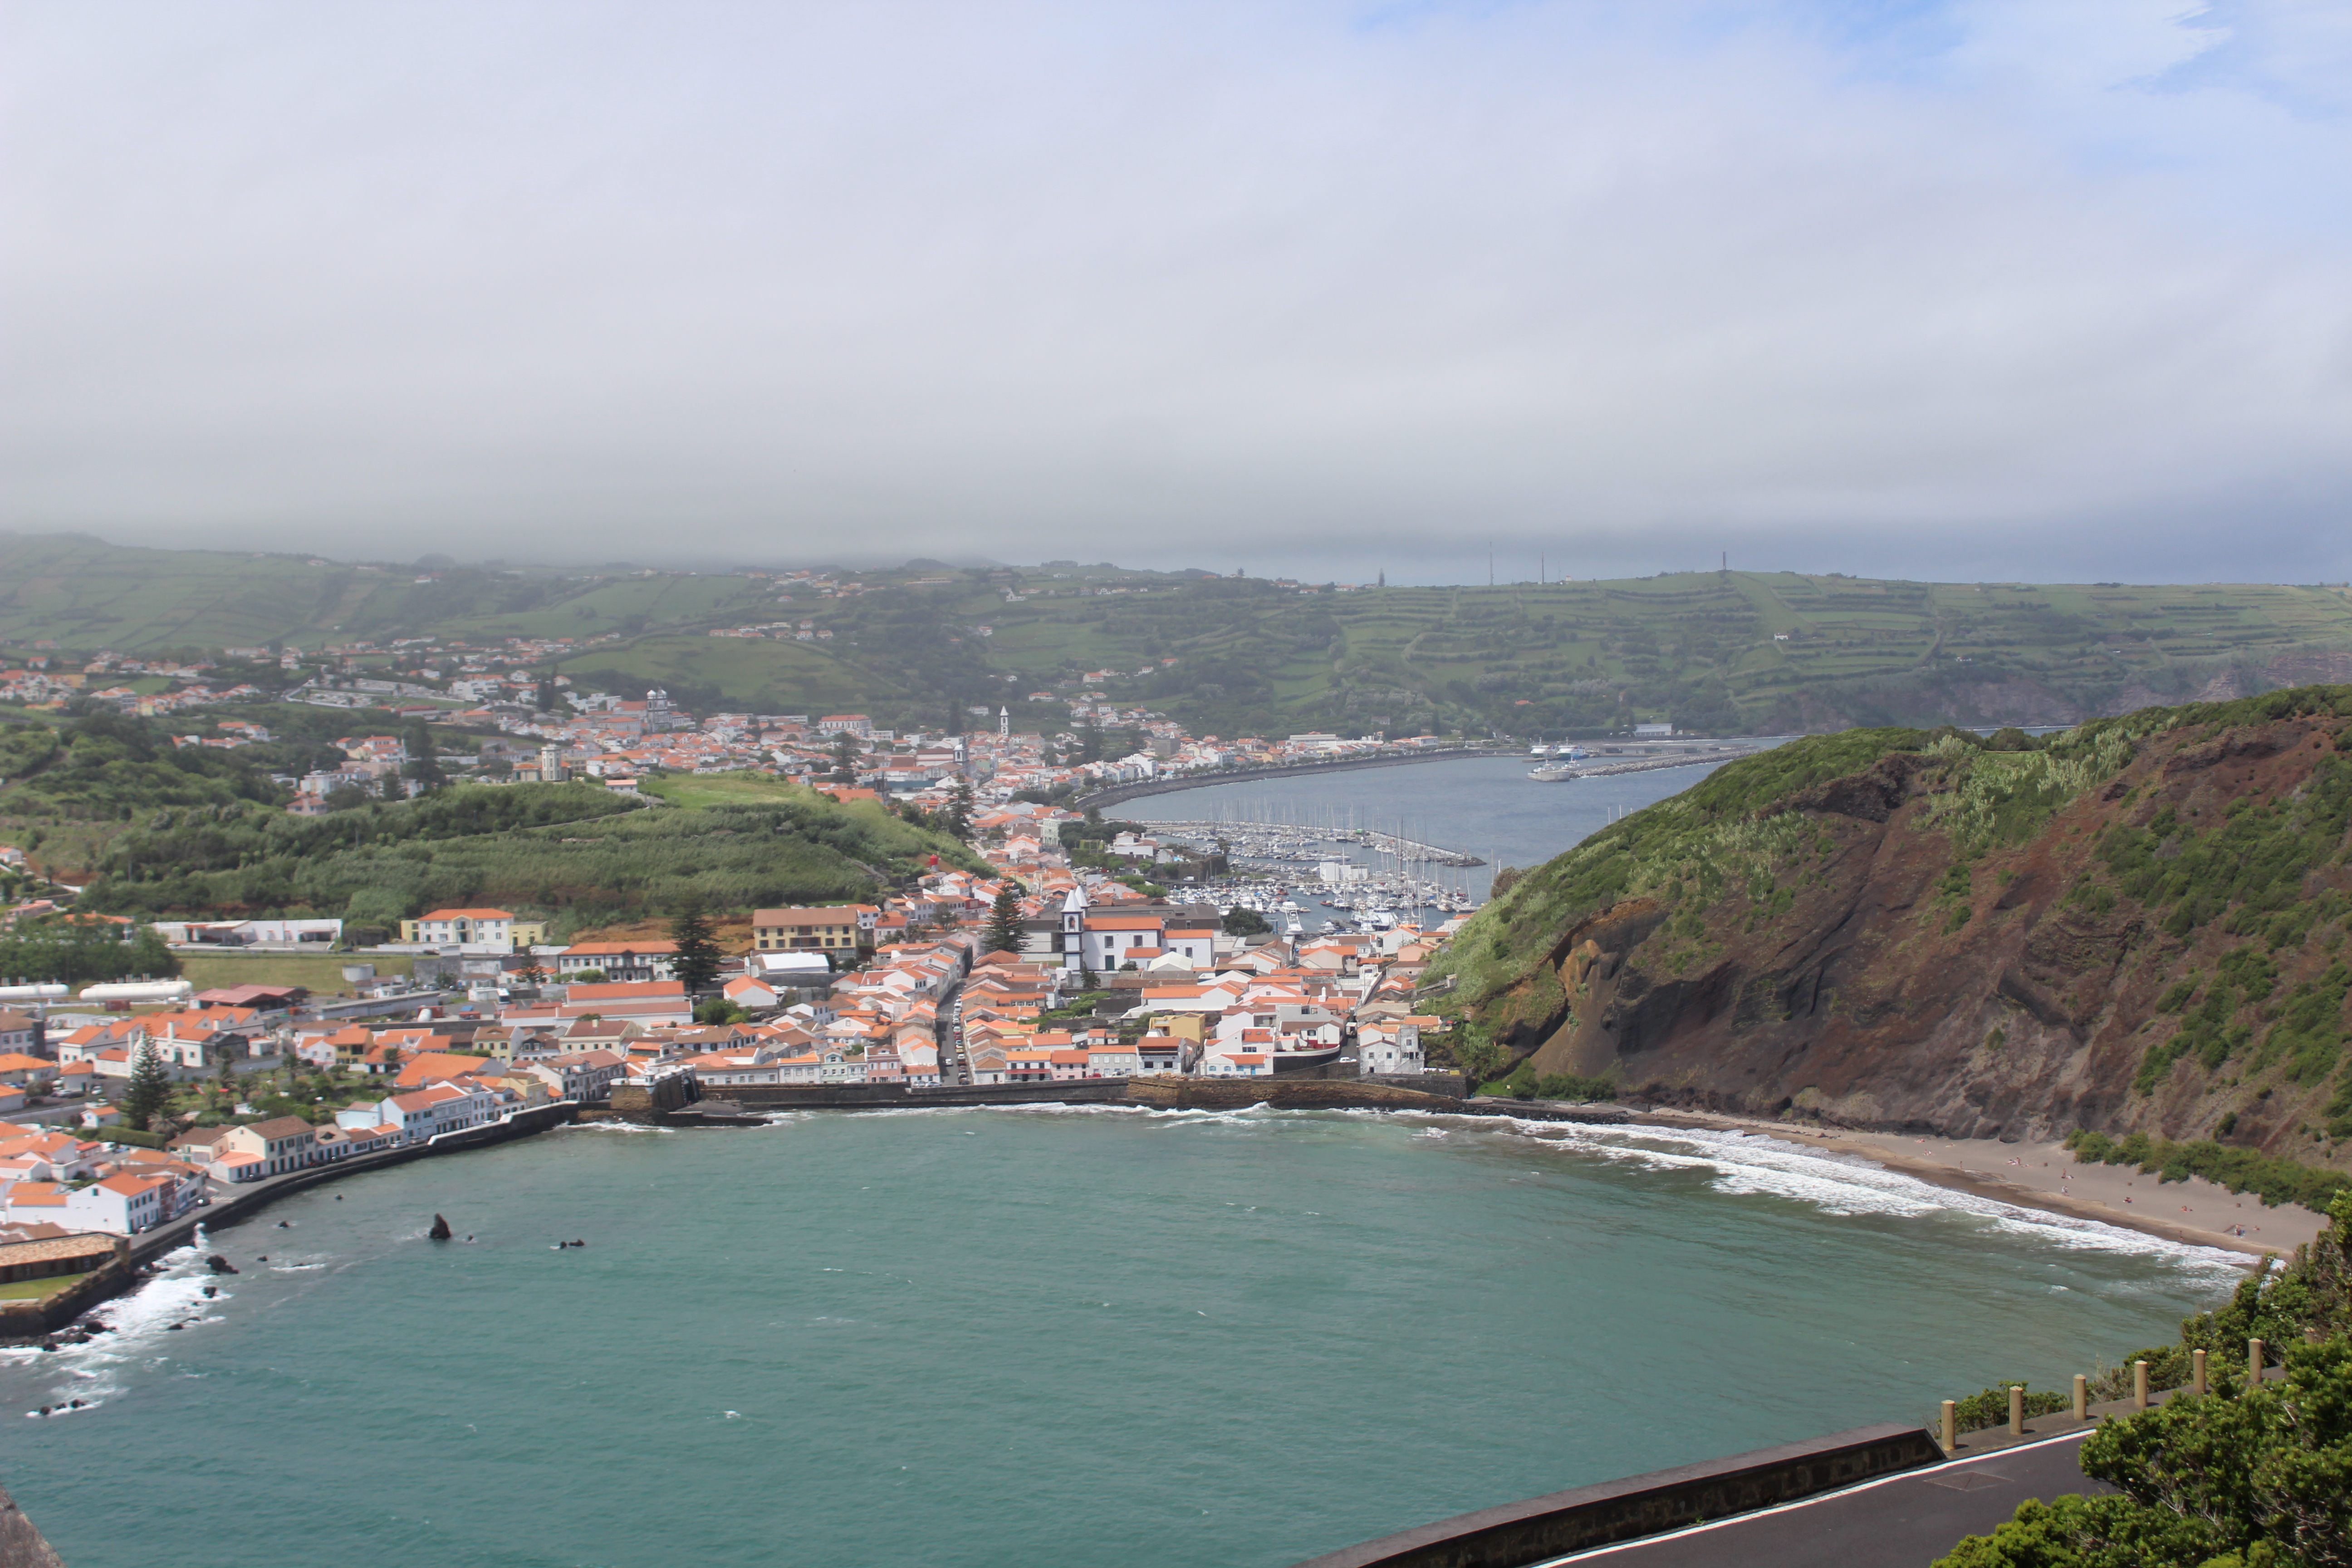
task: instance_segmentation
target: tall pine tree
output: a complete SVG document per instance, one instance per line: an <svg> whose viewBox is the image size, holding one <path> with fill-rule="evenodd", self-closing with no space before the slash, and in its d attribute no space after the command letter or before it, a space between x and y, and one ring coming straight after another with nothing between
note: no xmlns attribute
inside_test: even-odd
<svg viewBox="0 0 2352 1568"><path fill-rule="evenodd" d="M691 895L676 908L668 931L677 952L672 967L677 979L684 983L689 995L713 988L723 961L701 898Z"/></svg>
<svg viewBox="0 0 2352 1568"><path fill-rule="evenodd" d="M147 1131L152 1120L167 1111L173 1093L173 1082L152 1041L142 1040L133 1059L129 1079L118 1103L126 1123L137 1131Z"/></svg>
<svg viewBox="0 0 2352 1568"><path fill-rule="evenodd" d="M969 778L959 777L951 790L948 805L940 815L940 825L947 833L960 840L968 841L971 834L975 800L973 789Z"/></svg>
<svg viewBox="0 0 2352 1568"><path fill-rule="evenodd" d="M1021 950L1019 885L1009 878L1001 882L992 905L986 934L986 944L989 951L1018 953Z"/></svg>

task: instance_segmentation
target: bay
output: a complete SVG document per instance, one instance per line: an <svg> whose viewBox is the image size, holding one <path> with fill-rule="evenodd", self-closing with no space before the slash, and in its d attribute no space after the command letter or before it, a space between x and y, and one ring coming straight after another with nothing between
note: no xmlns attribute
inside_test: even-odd
<svg viewBox="0 0 2352 1568"><path fill-rule="evenodd" d="M241 1268L209 1302L194 1255L108 1312L120 1327L89 1346L0 1360L5 1484L77 1568L152 1562L280 1568L320 1557L486 1568L549 1564L1277 1564L1474 1507L1884 1419L1927 1420L1936 1400L2021 1375L2042 1386L2159 1338L2236 1277L2228 1260L2093 1226L2043 1221L1766 1140L1333 1114L966 1110L790 1118L758 1131L625 1133L581 1129L343 1180L208 1239ZM72 1396L92 1407L47 1418L14 1415ZM472 1242L423 1239L436 1211Z"/></svg>
<svg viewBox="0 0 2352 1568"><path fill-rule="evenodd" d="M2165 1339L2241 1277L2228 1256L1997 1205L1761 1137L1584 1130L1462 1119L1031 1110L790 1117L758 1131L628 1133L583 1128L345 1180L209 1239L244 1271L214 1283L194 1252L106 1313L118 1328L86 1348L0 1352L0 1478L77 1568L152 1561L267 1568L338 1556L475 1568L648 1568L656 1564L1153 1564L1270 1567L1474 1508L1885 1419L1929 1421L1937 1400L2020 1377L2044 1387ZM1512 758L1221 784L1123 805L1124 818L1353 811L1415 837L1525 867L1705 774L1700 767L1539 785ZM423 1239L436 1211L471 1242ZM90 1407L66 1415L15 1416L75 1396Z"/></svg>

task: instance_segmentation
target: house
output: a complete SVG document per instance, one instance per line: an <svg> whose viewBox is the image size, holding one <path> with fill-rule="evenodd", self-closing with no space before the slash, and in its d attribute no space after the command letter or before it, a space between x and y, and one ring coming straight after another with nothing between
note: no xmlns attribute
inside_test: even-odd
<svg viewBox="0 0 2352 1568"><path fill-rule="evenodd" d="M14 1050L0 1055L0 1084L33 1094L40 1094L56 1082L58 1068L56 1062ZM0 1020L5 1020L7 1015L0 1015Z"/></svg>
<svg viewBox="0 0 2352 1568"><path fill-rule="evenodd" d="M1143 1074L1177 1074L1181 1072L1185 1040L1174 1035L1150 1033L1140 1037L1134 1046L1138 1072Z"/></svg>
<svg viewBox="0 0 2352 1568"><path fill-rule="evenodd" d="M32 1051L41 1043L42 1026L40 1021L30 1016L12 1010L0 1010L0 1053L24 1053Z"/></svg>
<svg viewBox="0 0 2352 1568"><path fill-rule="evenodd" d="M556 967L559 973L572 973L591 970L601 973L606 982L667 982L675 980L676 942L665 941L643 942L601 942L574 943L557 955Z"/></svg>
<svg viewBox="0 0 2352 1568"><path fill-rule="evenodd" d="M1425 1057L1421 1041L1421 1028L1435 1021L1417 1016L1395 1019L1358 1023L1359 1068L1363 1076L1417 1074L1425 1072Z"/></svg>
<svg viewBox="0 0 2352 1568"><path fill-rule="evenodd" d="M1080 921L1080 966L1101 972L1116 970L1129 962L1143 963L1139 950L1164 950L1165 924L1161 917L1142 915L1088 915Z"/></svg>
<svg viewBox="0 0 2352 1568"><path fill-rule="evenodd" d="M94 1231L126 1237L142 1232L172 1217L172 1201L180 1187L177 1179L168 1174L139 1175L118 1173L80 1187L68 1187L55 1182L19 1181L6 1194L5 1219L12 1224L50 1223L76 1231Z"/></svg>
<svg viewBox="0 0 2352 1568"><path fill-rule="evenodd" d="M764 981L749 975L739 975L726 982L720 989L723 996L747 1011L753 1012L772 1008L778 1002L778 992Z"/></svg>
<svg viewBox="0 0 2352 1568"><path fill-rule="evenodd" d="M772 909L756 910L752 919L754 947L757 951L812 950L828 952L853 952L861 943L861 936L873 929L861 921L858 906L841 906L826 908Z"/></svg>
<svg viewBox="0 0 2352 1568"><path fill-rule="evenodd" d="M545 942L545 922L521 919L501 909L439 909L402 923L402 942L408 944L487 946L506 952Z"/></svg>
<svg viewBox="0 0 2352 1568"><path fill-rule="evenodd" d="M216 1165L236 1156L250 1156L252 1163L239 1163L236 1179L247 1180L283 1173L310 1163L316 1131L310 1123L298 1117L283 1117L229 1129L213 1145Z"/></svg>

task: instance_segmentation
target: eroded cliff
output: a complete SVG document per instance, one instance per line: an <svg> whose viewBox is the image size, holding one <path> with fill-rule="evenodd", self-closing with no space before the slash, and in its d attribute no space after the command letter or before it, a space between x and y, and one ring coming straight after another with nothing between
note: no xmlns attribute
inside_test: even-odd
<svg viewBox="0 0 2352 1568"><path fill-rule="evenodd" d="M2347 1069L2346 915L2352 912L2352 687L2320 687L2095 721L2037 747L2027 738L1879 729L1808 739L1721 770L1683 795L1616 824L1530 874L1469 923L1444 959L1463 1054L1495 1076L1523 1059L1537 1072L1603 1076L1659 1100L1768 1115L1793 1110L1847 1125L1916 1128L1954 1136L2046 1136L2082 1127L2223 1140L2317 1163L2352 1154L2352 1069Z"/></svg>

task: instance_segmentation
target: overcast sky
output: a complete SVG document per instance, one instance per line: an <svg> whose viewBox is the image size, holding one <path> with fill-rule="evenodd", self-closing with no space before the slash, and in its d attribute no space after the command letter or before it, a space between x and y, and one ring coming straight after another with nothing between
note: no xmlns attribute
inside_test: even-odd
<svg viewBox="0 0 2352 1568"><path fill-rule="evenodd" d="M1097 561L1399 581L1484 581L1490 541L1503 577L1617 574L1714 564L1957 578L2316 581L2352 578L2352 0L1884 0L1876 4L1560 0L858 0L854 4L458 0L0 0L1 528L364 556L775 562L914 554Z"/></svg>

